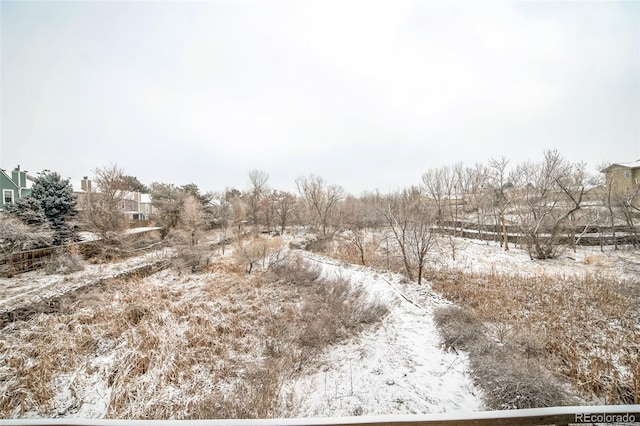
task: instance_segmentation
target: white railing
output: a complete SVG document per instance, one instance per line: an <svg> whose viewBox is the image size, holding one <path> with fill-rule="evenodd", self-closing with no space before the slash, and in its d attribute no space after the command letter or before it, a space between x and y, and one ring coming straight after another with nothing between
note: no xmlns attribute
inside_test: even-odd
<svg viewBox="0 0 640 426"><path fill-rule="evenodd" d="M357 426L429 426L474 425L478 426L493 425L532 425L607 424L640 424L640 405L628 405L626 406L590 406L555 407L515 410L471 412L418 415L371 416L335 418L311 418L240 420L231 419L217 420L131 420L87 419L16 419L0 420L1 426L150 426L154 425L203 426Z"/></svg>

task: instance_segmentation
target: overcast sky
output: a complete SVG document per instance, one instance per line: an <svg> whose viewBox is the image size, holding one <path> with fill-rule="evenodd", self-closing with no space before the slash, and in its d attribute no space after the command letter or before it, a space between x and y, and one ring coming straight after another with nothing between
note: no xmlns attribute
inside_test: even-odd
<svg viewBox="0 0 640 426"><path fill-rule="evenodd" d="M632 161L640 158L640 2L591 2L334 1L229 1L148 2L144 1L1 2L1 120L0 167L10 170L18 164L33 173L47 168L77 180L96 168L114 163L144 182L196 183L202 190L245 189L250 169L267 171L273 188L295 190L294 178L315 173L355 194L377 188L384 192L418 183L426 169L461 161L468 165L504 155L513 162L542 159L543 149L556 148L569 160L584 161L594 169L600 161Z"/></svg>

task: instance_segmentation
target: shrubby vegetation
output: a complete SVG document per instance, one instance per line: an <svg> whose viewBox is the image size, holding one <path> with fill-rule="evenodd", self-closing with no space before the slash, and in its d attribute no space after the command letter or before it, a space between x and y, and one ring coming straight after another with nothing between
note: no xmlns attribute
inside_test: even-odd
<svg viewBox="0 0 640 426"><path fill-rule="evenodd" d="M133 277L105 283L87 293L61 299L57 312L37 316L28 322L13 323L4 329L0 348L4 366L0 371L0 418L15 417L31 411L50 418L72 413L96 392L109 392L107 418L151 419L271 418L287 414L287 398L282 383L296 374L328 345L341 341L384 317L388 309L380 303L369 301L365 294L345 281L321 279L319 271L298 258L279 263L264 274L248 273L224 258L210 262L201 275L161 282ZM60 399L60 386L75 390Z"/></svg>
<svg viewBox="0 0 640 426"><path fill-rule="evenodd" d="M640 211L632 198L640 192L640 185L624 197L586 173L584 164L567 161L556 151L546 151L541 161L511 165L505 157L466 168L462 163L427 170L418 185L386 194L376 192L353 196L315 174L296 179L297 194L271 189L267 172L251 170L246 190L230 188L214 193L202 193L195 183L182 185L154 182L147 187L115 166L95 170L95 190L87 193L78 216L69 183L53 172L44 173L35 183L31 196L20 199L0 219L0 247L5 261L2 268L9 269L12 252L74 241L72 219L79 218L83 227L99 236L87 252L97 262L109 262L160 244L170 245L176 253L171 265L183 276L215 274L222 271L238 279L243 297L255 298L254 289L263 286L285 292L290 299L275 313L256 302L245 316L225 306L224 324L208 322L209 308L182 291L177 298L155 295L149 288L139 289L149 300L130 300L117 315L97 313L108 325L92 323L95 330L112 327L120 333L142 333L150 346L136 348L138 354L121 360L122 368L109 373L109 382L120 382L126 392L144 392L140 379L160 361L143 352L152 349L168 356L171 344L193 355L189 367L198 366L198 353L222 338L222 347L215 346L222 361L230 362L229 350L246 350L236 329L241 324L267 336L258 351L267 361L240 381L230 380L228 385L248 398L221 403L206 399L188 401L181 412L183 417L265 417L275 414L282 372L292 372L324 346L344 338L385 315L385 306L364 304L362 295L342 280L328 282L298 259L290 259L282 234L303 230L311 236L304 246L355 263L398 272L419 285L430 279L435 289L465 309L447 308L435 314L447 349L469 351L474 376L487 393L487 404L494 408L517 408L574 403L552 371L558 372L585 395L594 394L613 404L638 402L637 334L637 312L619 295L619 285L600 277L588 277L579 282L553 281L548 277L490 276L461 275L439 267L438 258L457 255L456 235L496 240L504 251L520 245L534 261L556 258L596 232L604 245L607 228L611 229L616 250L621 226L636 249L639 243L635 222ZM161 236L137 245L126 237L126 221L119 207L127 191L149 191ZM187 336L188 345L174 340L167 345L154 330L168 312L176 318L194 315L191 327L208 330L209 334ZM161 403L135 408L117 391L112 398L113 415L163 417L168 413ZM46 268L49 273L68 273L83 265L76 255L53 258ZM27 393L36 406L44 406L53 391L38 381ZM209 281L202 290L218 296L232 298L231 290ZM232 249L232 263L221 263L215 255ZM0 405L5 412L15 410L16 401L5 398ZM568 306L567 297L584 305L583 311ZM622 363L630 374L621 377L614 363ZM610 334L600 325L613 323L618 327ZM184 366L175 361L172 367L178 375ZM130 386L123 379L129 376L138 378ZM76 342L80 353L87 342ZM187 301L197 307L187 311ZM259 324L257 317L269 319Z"/></svg>

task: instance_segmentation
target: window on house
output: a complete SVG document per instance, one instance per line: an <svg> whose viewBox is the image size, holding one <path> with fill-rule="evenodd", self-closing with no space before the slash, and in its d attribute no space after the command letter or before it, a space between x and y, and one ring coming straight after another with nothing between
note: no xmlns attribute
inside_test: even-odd
<svg viewBox="0 0 640 426"><path fill-rule="evenodd" d="M625 178L631 178L631 170L625 170Z"/></svg>
<svg viewBox="0 0 640 426"><path fill-rule="evenodd" d="M10 204L14 203L14 194L13 190L8 189L4 189L6 190L3 190L3 196L4 204Z"/></svg>

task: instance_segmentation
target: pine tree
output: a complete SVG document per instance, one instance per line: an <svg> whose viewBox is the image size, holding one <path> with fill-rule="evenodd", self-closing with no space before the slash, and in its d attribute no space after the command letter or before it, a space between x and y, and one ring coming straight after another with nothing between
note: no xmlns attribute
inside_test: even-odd
<svg viewBox="0 0 640 426"><path fill-rule="evenodd" d="M74 196L72 187L68 179L63 180L59 174L55 172L46 172L34 181L31 197L38 201L51 228L55 232L54 245L60 245L73 239L75 235L73 229L69 223L69 219L77 214L76 205L76 200Z"/></svg>
<svg viewBox="0 0 640 426"><path fill-rule="evenodd" d="M13 204L9 204L6 208L7 213L19 219L24 223L28 225L43 225L48 227L48 222L41 204L40 201L30 196L26 196L21 198L20 198Z"/></svg>

